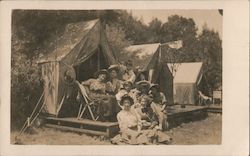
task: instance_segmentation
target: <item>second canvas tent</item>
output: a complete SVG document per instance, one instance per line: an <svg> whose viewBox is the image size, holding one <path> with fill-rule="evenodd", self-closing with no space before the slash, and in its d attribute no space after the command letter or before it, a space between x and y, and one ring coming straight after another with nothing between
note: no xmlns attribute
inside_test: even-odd
<svg viewBox="0 0 250 156"><path fill-rule="evenodd" d="M163 60L162 61L161 44L159 43L155 43L153 44L149 44L133 45L126 48L124 50L128 56L128 57L132 59L134 63L134 66L138 66L143 70L141 71L147 72L147 75L149 75L148 80L152 83L156 83L160 85L160 91L164 93L166 97L168 102L171 104L173 103L173 80L172 75L169 69L165 64Z"/></svg>

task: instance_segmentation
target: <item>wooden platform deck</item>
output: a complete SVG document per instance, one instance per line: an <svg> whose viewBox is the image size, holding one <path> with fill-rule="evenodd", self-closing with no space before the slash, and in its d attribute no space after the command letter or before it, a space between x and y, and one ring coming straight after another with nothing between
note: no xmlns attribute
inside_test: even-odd
<svg viewBox="0 0 250 156"><path fill-rule="evenodd" d="M80 133L85 133L93 135L100 135L108 137L112 137L114 135L118 133L119 129L118 122L107 122L95 121L87 119L68 118L61 118L51 117L47 117L46 119L47 121L46 126L48 127L57 128L62 130L79 132Z"/></svg>
<svg viewBox="0 0 250 156"><path fill-rule="evenodd" d="M218 105L210 105L207 107L207 111L210 113L218 113L222 114L222 105L220 104Z"/></svg>
<svg viewBox="0 0 250 156"><path fill-rule="evenodd" d="M67 118L46 117L46 121L47 120L46 126L68 131L72 131L81 133L85 133L93 135L100 135L108 137L112 137L119 133L119 129L118 122L107 122L95 121L87 119ZM208 107L200 106L193 106L187 105L184 109L183 107L182 109L180 105L176 105L169 108L168 107L167 119L169 124L169 128L172 128L177 126L183 123L205 119L207 117Z"/></svg>
<svg viewBox="0 0 250 156"><path fill-rule="evenodd" d="M208 114L207 113L207 107L201 106L196 106L188 105L184 108L180 108L182 107L180 105L176 105L171 107L168 109L168 116L167 121L168 119L169 128L172 128L181 125L182 123L186 123L188 122L201 120L206 118Z"/></svg>

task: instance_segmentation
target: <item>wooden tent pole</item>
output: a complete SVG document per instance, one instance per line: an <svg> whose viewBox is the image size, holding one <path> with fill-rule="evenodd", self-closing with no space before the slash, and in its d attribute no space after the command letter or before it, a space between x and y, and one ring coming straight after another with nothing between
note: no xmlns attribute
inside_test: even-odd
<svg viewBox="0 0 250 156"><path fill-rule="evenodd" d="M58 109L57 110L57 115L55 116L58 116L59 112L60 111L64 101L65 97L65 95L64 95L61 101Z"/></svg>
<svg viewBox="0 0 250 156"><path fill-rule="evenodd" d="M44 95L44 90L40 98L39 97L39 102L38 100L37 104L33 110L32 115L31 113L30 117L31 119L34 114L36 109L37 109L38 105L39 104L41 100Z"/></svg>
<svg viewBox="0 0 250 156"><path fill-rule="evenodd" d="M27 119L24 124L22 128L19 133L20 136L23 132L24 131L25 131L27 127L28 127L33 123L31 122L30 121L30 120L33 116L35 112L38 107L38 106L41 101L42 97L44 97L44 90L40 98L39 99L39 100L36 105L31 114Z"/></svg>
<svg viewBox="0 0 250 156"><path fill-rule="evenodd" d="M159 63L161 60L162 54L161 50L162 52L161 48L161 44L160 42L159 49Z"/></svg>
<svg viewBox="0 0 250 156"><path fill-rule="evenodd" d="M100 49L98 45L98 72L100 69Z"/></svg>
<svg viewBox="0 0 250 156"><path fill-rule="evenodd" d="M42 110L45 105L45 104L47 100L47 95L46 97L44 91L40 98L37 104L38 105L41 101L42 97L44 97L44 101L42 105L34 118L32 120L32 116L30 116L28 117L22 128L19 133L19 136L29 127L31 126L38 116ZM37 105L34 110L33 109L32 115L34 114L33 112L35 112L36 108L37 110ZM31 119L31 123L30 121Z"/></svg>

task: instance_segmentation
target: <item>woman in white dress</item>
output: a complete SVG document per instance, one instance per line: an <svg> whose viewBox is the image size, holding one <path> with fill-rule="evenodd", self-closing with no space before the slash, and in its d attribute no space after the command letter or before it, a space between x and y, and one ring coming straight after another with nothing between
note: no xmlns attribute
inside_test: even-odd
<svg viewBox="0 0 250 156"><path fill-rule="evenodd" d="M171 139L171 138L164 133L155 129L142 129L142 125L141 120L136 113L134 109L130 109L133 104L133 98L126 94L122 97L121 102L123 109L117 114L117 118L119 125L120 130L120 134L119 134L110 141L114 144L143 144L164 143L169 143Z"/></svg>

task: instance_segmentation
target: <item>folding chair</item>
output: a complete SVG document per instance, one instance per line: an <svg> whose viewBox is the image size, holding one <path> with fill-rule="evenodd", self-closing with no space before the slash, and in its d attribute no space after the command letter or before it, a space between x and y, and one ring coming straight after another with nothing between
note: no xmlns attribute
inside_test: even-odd
<svg viewBox="0 0 250 156"><path fill-rule="evenodd" d="M78 114L78 118L77 116L78 119L82 118L82 117L86 110L88 110L91 116L92 120L97 121L99 117L100 116L96 116L96 118L93 112L91 107L94 103L94 101L91 101L87 94L86 88L83 86L77 81L78 87L79 85L80 92L83 98L85 103L84 107L83 108L83 103L81 103Z"/></svg>

